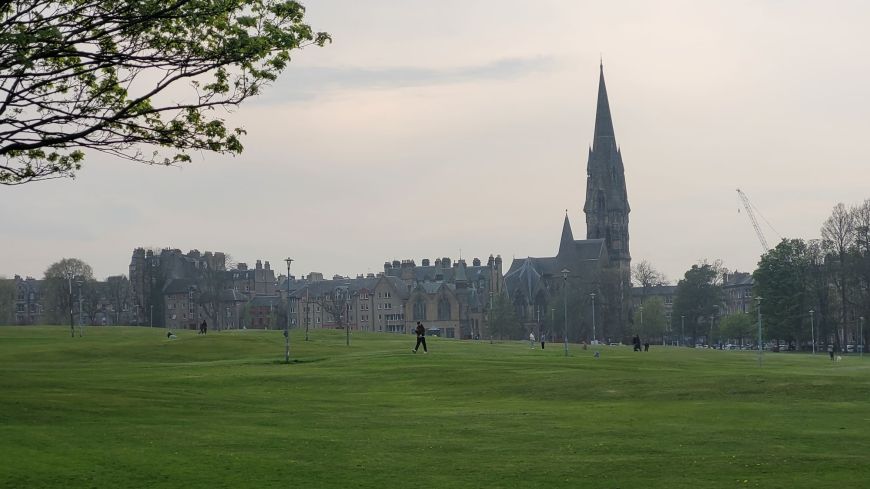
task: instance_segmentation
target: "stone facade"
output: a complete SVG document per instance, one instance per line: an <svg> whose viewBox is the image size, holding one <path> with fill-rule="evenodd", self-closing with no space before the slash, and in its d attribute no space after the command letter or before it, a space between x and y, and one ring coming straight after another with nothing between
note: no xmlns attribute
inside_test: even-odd
<svg viewBox="0 0 870 489"><path fill-rule="evenodd" d="M753 306L753 297L752 290L754 281L751 273L745 272L735 272L726 275L723 280L723 298L724 306L723 315L729 315L739 313L747 313L751 311Z"/></svg>
<svg viewBox="0 0 870 489"><path fill-rule="evenodd" d="M318 275L310 274L303 279L292 279L289 284L290 298L291 324L304 328L349 328L353 330L406 334L413 332L417 321L421 321L432 333L451 338L465 338L480 337L486 328L485 321L490 293L502 293L501 257L491 257L485 266L476 258L469 267L464 260L453 261L449 258L437 258L432 266L429 259L424 259L420 267L412 260L386 262L383 273L352 278L337 276L330 280L323 280ZM289 287L286 281L278 285L281 295Z"/></svg>
<svg viewBox="0 0 870 489"><path fill-rule="evenodd" d="M29 277L23 278L19 275L15 275L13 281L16 291L16 295L14 306L15 324L24 325L41 324L42 320L43 307L42 300L40 293L40 288L42 281Z"/></svg>

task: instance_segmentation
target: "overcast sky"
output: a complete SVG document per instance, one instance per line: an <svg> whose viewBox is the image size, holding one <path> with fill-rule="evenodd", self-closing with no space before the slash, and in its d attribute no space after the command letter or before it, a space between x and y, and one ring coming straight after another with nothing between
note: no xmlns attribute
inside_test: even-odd
<svg viewBox="0 0 870 489"><path fill-rule="evenodd" d="M307 18L315 29L331 32L334 44L297 53L287 71L264 95L227 116L248 130L244 154L235 158L200 153L184 168L146 167L94 154L76 178L0 188L0 275L42 276L47 266L63 257L78 257L92 265L98 278L128 272L131 251L138 246L225 251L238 261L269 260L281 271L284 257L294 257L293 273L355 274L381 271L384 260L473 257L502 254L506 270L512 257L555 255L566 208L577 238L585 238L585 164L592 137L600 55L603 61L617 140L622 149L630 204L630 248L633 261L648 260L674 282L697 261L721 259L727 268L752 271L762 249L734 191L740 186L782 237L817 238L821 224L836 203L856 204L868 197L870 113L870 3L859 1L514 1L308 0ZM769 228L764 231L772 245L779 239Z"/></svg>

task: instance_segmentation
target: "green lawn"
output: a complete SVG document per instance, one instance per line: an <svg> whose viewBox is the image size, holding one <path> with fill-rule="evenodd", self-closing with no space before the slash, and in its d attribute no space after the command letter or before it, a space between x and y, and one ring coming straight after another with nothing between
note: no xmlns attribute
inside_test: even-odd
<svg viewBox="0 0 870 489"><path fill-rule="evenodd" d="M315 331L307 343L297 331L292 334L292 364L284 365L282 332L211 332L205 337L184 330L175 341L166 339L161 328L86 328L85 337L71 339L65 327L4 327L0 329L0 487L165 488L279 487L284 488L467 488L528 487L553 488L805 488L870 487L870 355L862 361L853 354L834 366L825 355L767 353L760 369L754 353L652 347L649 353L633 353L629 347L602 347L600 359L572 344L568 359L558 344L531 351L525 342L488 343L429 338L431 354L412 354L413 336L356 334L347 348L343 332Z"/></svg>

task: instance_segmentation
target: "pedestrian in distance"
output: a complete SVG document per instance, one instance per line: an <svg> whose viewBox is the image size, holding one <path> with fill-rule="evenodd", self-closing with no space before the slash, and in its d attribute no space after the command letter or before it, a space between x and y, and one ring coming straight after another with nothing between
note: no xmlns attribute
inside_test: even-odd
<svg viewBox="0 0 870 489"><path fill-rule="evenodd" d="M831 361L834 361L834 350L833 345L828 345L828 348L827 348Z"/></svg>
<svg viewBox="0 0 870 489"><path fill-rule="evenodd" d="M204 319L200 326L199 333L200 334L207 334L207 323Z"/></svg>
<svg viewBox="0 0 870 489"><path fill-rule="evenodd" d="M530 332L529 337L530 349L534 349L535 339L535 337L533 332Z"/></svg>
<svg viewBox="0 0 870 489"><path fill-rule="evenodd" d="M648 341L644 343L644 352L648 352L649 350L649 346L650 346Z"/></svg>
<svg viewBox="0 0 870 489"><path fill-rule="evenodd" d="M541 333L540 341L541 343L541 348L542 350L545 349L546 335L545 333Z"/></svg>
<svg viewBox="0 0 870 489"><path fill-rule="evenodd" d="M418 321L415 331L417 338L416 344L412 352L417 353L418 348L422 345L424 353L428 353L427 347L425 339L425 334L426 330L422 323Z"/></svg>

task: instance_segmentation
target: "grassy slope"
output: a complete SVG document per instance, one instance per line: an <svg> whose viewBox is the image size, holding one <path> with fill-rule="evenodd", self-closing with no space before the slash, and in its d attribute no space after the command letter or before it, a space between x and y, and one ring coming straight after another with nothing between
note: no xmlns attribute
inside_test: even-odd
<svg viewBox="0 0 870 489"><path fill-rule="evenodd" d="M341 332L316 331L309 343L293 333L294 365L277 363L284 353L281 332L215 332L203 337L184 330L174 342L147 328L89 328L84 338L69 339L64 328L0 328L0 487L403 487L616 487L620 488L683 487L858 487L870 484L870 362L851 355L835 366L823 355L767 354L760 370L753 354L654 347L646 354L605 346L600 360L575 346L566 360L559 345L530 351L526 342L496 344L430 339L431 355L411 354L412 336L356 334L349 349Z"/></svg>

